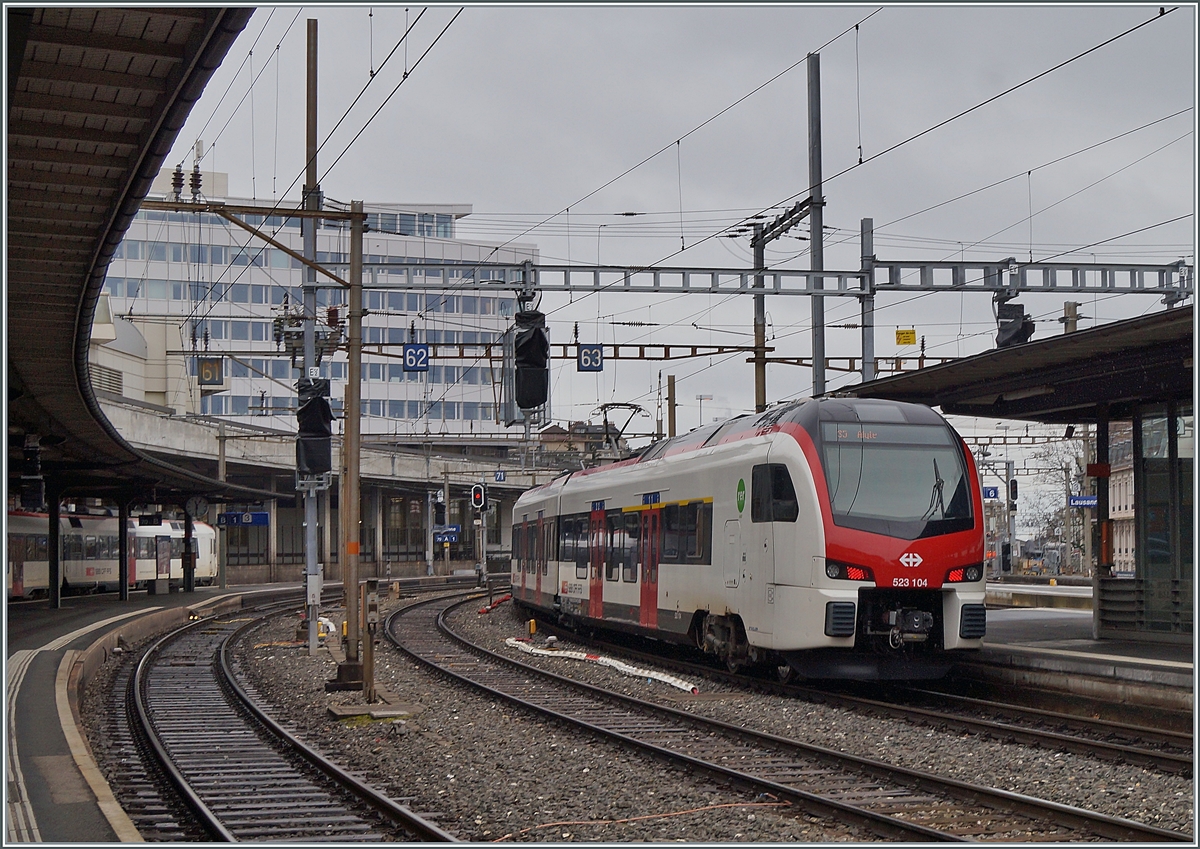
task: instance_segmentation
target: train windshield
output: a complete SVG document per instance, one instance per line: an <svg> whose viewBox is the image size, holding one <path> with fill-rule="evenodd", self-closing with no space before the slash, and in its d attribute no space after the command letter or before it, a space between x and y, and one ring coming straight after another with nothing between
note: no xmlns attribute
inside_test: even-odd
<svg viewBox="0 0 1200 849"><path fill-rule="evenodd" d="M973 525L970 489L960 446L947 425L826 421L821 423L823 463L835 524L905 539L913 539L972 529Z"/></svg>

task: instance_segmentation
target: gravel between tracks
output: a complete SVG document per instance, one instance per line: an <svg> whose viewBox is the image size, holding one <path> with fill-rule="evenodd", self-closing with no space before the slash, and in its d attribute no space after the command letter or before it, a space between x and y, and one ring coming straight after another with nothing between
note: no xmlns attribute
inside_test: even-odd
<svg viewBox="0 0 1200 849"><path fill-rule="evenodd" d="M692 777L670 767L486 699L421 668L383 642L376 653L376 680L414 710L402 721L333 720L327 710L332 704L362 704L361 693L325 693L323 684L336 676L336 664L325 650L313 657L295 639L296 618L285 616L255 630L236 654L262 699L305 740L418 812L436 812L439 825L470 841L603 842L799 842L872 841L873 836ZM470 605L454 618L455 627L487 646L558 673L707 716L842 751L1193 834L1193 780L1037 748L860 715L848 710L743 691L713 681L695 680L702 694L696 698L664 683L585 662L529 656L504 646L506 637L527 635L526 624L507 602L486 616ZM335 608L325 613L340 624L345 611ZM383 603L386 611L406 601ZM560 649L582 648L561 641Z"/></svg>
<svg viewBox="0 0 1200 849"><path fill-rule="evenodd" d="M1194 781L1188 778L1026 745L997 741L969 733L944 731L900 721L862 715L853 711L787 698L749 693L718 682L694 680L703 694L728 693L728 700L697 699L667 685L647 678L635 678L593 663L530 656L504 645L506 637L527 635L527 628L507 602L490 615L458 615L453 624L466 636L501 653L516 656L539 667L654 702L680 707L701 715L855 755L1040 798L1181 832L1194 833ZM583 649L560 640L560 649Z"/></svg>
<svg viewBox="0 0 1200 849"><path fill-rule="evenodd" d="M236 654L259 694L297 735L419 814L436 813L439 825L469 841L592 842L820 842L873 840L872 835L834 823L826 823L776 802L685 775L672 767L591 738L582 739L571 729L486 700L472 690L424 670L383 641L376 653L376 681L416 710L403 721L332 720L327 711L330 704L362 704L361 693L325 693L324 682L335 677L337 666L326 651L310 657L305 646L294 644L296 618L288 617L256 629ZM506 607L502 616L513 633L519 626ZM326 612L340 626L343 610Z"/></svg>

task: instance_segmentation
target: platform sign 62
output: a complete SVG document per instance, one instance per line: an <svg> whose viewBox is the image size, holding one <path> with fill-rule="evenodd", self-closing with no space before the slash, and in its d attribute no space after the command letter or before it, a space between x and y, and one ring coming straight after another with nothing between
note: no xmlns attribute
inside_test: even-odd
<svg viewBox="0 0 1200 849"><path fill-rule="evenodd" d="M406 372L427 372L429 368L429 346L425 344L411 344L403 344L403 361L402 370Z"/></svg>

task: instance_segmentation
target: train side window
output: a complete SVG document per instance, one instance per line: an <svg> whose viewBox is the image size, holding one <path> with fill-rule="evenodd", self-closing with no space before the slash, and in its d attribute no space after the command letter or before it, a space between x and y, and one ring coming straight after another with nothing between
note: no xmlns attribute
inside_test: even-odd
<svg viewBox="0 0 1200 849"><path fill-rule="evenodd" d="M698 523L699 503L691 503L684 506L681 515L682 535L685 542L685 557L688 562L695 562L699 559L700 551L700 539L698 533Z"/></svg>
<svg viewBox="0 0 1200 849"><path fill-rule="evenodd" d="M89 534L84 537L84 550L83 555L84 559L91 560L97 559L98 548L97 537Z"/></svg>
<svg viewBox="0 0 1200 849"><path fill-rule="evenodd" d="M663 538L660 556L660 562L669 563L676 563L681 562L680 551L680 506L673 504L667 506L663 509L662 530Z"/></svg>
<svg viewBox="0 0 1200 849"><path fill-rule="evenodd" d="M636 583L638 575L637 563L640 532L640 514L636 512L631 512L624 515L625 525L625 543L623 551L622 578L624 582Z"/></svg>
<svg viewBox="0 0 1200 849"><path fill-rule="evenodd" d="M606 514L605 577L607 581L618 581L619 563L624 546L624 529L622 513L617 512Z"/></svg>
<svg viewBox="0 0 1200 849"><path fill-rule="evenodd" d="M760 464L752 469L751 521L757 523L775 521L795 522L798 517L798 504L794 488L787 467L782 464Z"/></svg>
<svg viewBox="0 0 1200 849"><path fill-rule="evenodd" d="M576 546L575 552L576 578L587 579L590 560L589 537L589 517L583 516L574 519Z"/></svg>
<svg viewBox="0 0 1200 849"><path fill-rule="evenodd" d="M698 505L697 526L697 562L707 564L712 563L712 528L713 516L712 503L702 503Z"/></svg>
<svg viewBox="0 0 1200 849"><path fill-rule="evenodd" d="M563 517L560 520L559 531L558 558L564 561L575 561L575 523L573 518Z"/></svg>
<svg viewBox="0 0 1200 849"><path fill-rule="evenodd" d="M520 526L514 525L511 531L511 541L512 557L517 563L517 569L520 569Z"/></svg>

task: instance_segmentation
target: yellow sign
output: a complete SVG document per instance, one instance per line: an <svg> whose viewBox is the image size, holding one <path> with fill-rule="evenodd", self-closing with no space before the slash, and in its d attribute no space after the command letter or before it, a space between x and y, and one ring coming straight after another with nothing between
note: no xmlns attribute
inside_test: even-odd
<svg viewBox="0 0 1200 849"><path fill-rule="evenodd" d="M222 359L218 357L198 357L197 362L197 368L198 382L200 386L221 386L224 382L223 378Z"/></svg>
<svg viewBox="0 0 1200 849"><path fill-rule="evenodd" d="M917 343L917 335L915 329L897 329L895 332L895 338L897 346L909 345L913 345Z"/></svg>

